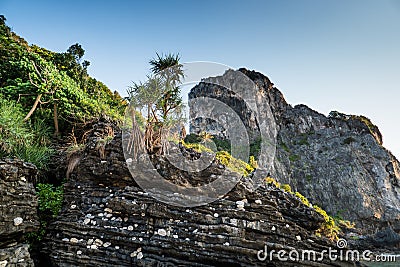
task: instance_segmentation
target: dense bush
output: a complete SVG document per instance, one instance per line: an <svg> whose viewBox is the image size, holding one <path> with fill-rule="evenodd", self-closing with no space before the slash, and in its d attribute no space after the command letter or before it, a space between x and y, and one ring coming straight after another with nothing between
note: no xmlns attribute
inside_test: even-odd
<svg viewBox="0 0 400 267"><path fill-rule="evenodd" d="M30 46L24 39L13 33L2 18L0 22L0 93L2 97L20 104L20 109L24 116L25 121L32 119L45 121L47 125L52 125L52 131L58 134L68 135L71 128L77 123L83 123L94 118L105 115L113 119L121 120L125 109L126 103L116 92L112 92L102 83L87 75L88 61L80 62L85 52L79 44L74 44L65 53L56 53L34 45Z"/></svg>
<svg viewBox="0 0 400 267"><path fill-rule="evenodd" d="M40 169L44 169L54 150L49 147L50 134L49 127L44 124L40 119L29 123L23 121L24 115L21 106L12 101L8 101L0 96L0 157L17 157L25 161L33 163Z"/></svg>

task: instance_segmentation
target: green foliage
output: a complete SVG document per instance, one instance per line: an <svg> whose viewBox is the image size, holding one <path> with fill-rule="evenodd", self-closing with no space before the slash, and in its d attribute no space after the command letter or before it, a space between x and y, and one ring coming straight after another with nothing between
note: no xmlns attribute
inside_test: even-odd
<svg viewBox="0 0 400 267"><path fill-rule="evenodd" d="M134 151L140 151L139 147L144 146L149 154L163 154L168 150L169 140L180 139L175 129L181 129L181 137L185 136L184 125L185 119L183 111L184 106L180 94L180 90L179 83L184 76L183 71L183 67L179 62L179 56L170 55L164 56L157 55L158 58L150 61L153 73L149 75L147 81L143 83L142 82L134 83L128 90L130 102L130 107L137 112L143 113L144 123L145 121L143 142L136 142ZM138 135L138 130L140 126L136 125L136 120L131 117L132 126Z"/></svg>
<svg viewBox="0 0 400 267"><path fill-rule="evenodd" d="M53 151L49 146L50 135L49 128L40 119L32 123L26 123L23 121L24 115L21 106L12 101L8 101L0 96L0 157L17 157L25 161L33 163L40 169L45 169Z"/></svg>
<svg viewBox="0 0 400 267"><path fill-rule="evenodd" d="M300 160L300 156L295 154L291 154L289 157L289 159L292 163L293 162Z"/></svg>
<svg viewBox="0 0 400 267"><path fill-rule="evenodd" d="M199 143L187 143L184 141L181 142L183 146L189 149L194 149L196 152L201 153L203 152L212 153L213 151L207 147Z"/></svg>
<svg viewBox="0 0 400 267"><path fill-rule="evenodd" d="M192 143L192 144L196 143L200 143L201 141L201 137L199 135L192 133L188 135L187 134L185 138L184 137L184 142L187 143Z"/></svg>
<svg viewBox="0 0 400 267"><path fill-rule="evenodd" d="M25 40L14 33L2 22L0 26L0 93L8 100L18 101L21 105L22 112L26 115L33 108L33 120L43 120L48 125L52 125L54 118L58 118L62 131L67 131L76 123L81 123L103 115L120 121L127 103L117 93L113 93L103 84L88 76L86 69L89 65L88 61L81 62L85 50L78 44L73 45L64 53L56 53L34 45L29 46ZM53 116L54 105L57 105L57 116ZM38 106L34 108L35 99L39 99Z"/></svg>
<svg viewBox="0 0 400 267"><path fill-rule="evenodd" d="M299 140L298 143L300 145L310 145L308 141L307 142L307 138L303 138Z"/></svg>
<svg viewBox="0 0 400 267"><path fill-rule="evenodd" d="M281 184L274 179L275 178L270 177L266 177L265 180L265 182L269 185L273 185L277 188L280 188Z"/></svg>
<svg viewBox="0 0 400 267"><path fill-rule="evenodd" d="M240 174L245 177L249 175L254 171L254 167L247 163L239 159L237 159L231 156L228 152L224 151L219 151L216 153L216 157L220 163L226 166L230 170Z"/></svg>
<svg viewBox="0 0 400 267"><path fill-rule="evenodd" d="M341 231L341 227L346 228L354 228L354 224L341 218L334 218L328 215L326 211L316 205L311 206L309 200L299 192L292 192L290 185L286 184L280 185L275 179L270 177L266 177L265 180L268 185L273 185L278 188L280 188L286 192L293 194L296 197L305 205L312 208L324 218L324 222L321 224L319 229L317 229L316 234L318 236L324 236L333 240L336 240L340 231Z"/></svg>
<svg viewBox="0 0 400 267"><path fill-rule="evenodd" d="M284 190L285 192L292 193L292 190L290 185L288 184L282 184L280 188Z"/></svg>
<svg viewBox="0 0 400 267"><path fill-rule="evenodd" d="M214 142L216 146L218 151L224 151L231 152L231 144L229 140L221 138L214 136L213 141Z"/></svg>
<svg viewBox="0 0 400 267"><path fill-rule="evenodd" d="M300 193L299 192L295 192L294 195L301 200L304 205L309 206L310 206L309 200L304 196Z"/></svg>
<svg viewBox="0 0 400 267"><path fill-rule="evenodd" d="M63 185L56 187L54 185L50 184L39 183L36 188L38 197L38 203L40 226L39 230L35 232L28 233L24 236L31 247L40 246L40 242L43 238L45 236L48 223L52 220L57 217L61 210L63 198Z"/></svg>
<svg viewBox="0 0 400 267"><path fill-rule="evenodd" d="M39 183L37 186L38 202L40 211L49 213L54 217L58 216L58 215L61 210L63 198L63 187L62 185L57 187L51 184L45 184Z"/></svg>
<svg viewBox="0 0 400 267"><path fill-rule="evenodd" d="M254 156L250 156L249 159L249 164L253 169L254 171L257 167L258 169L258 163L255 158Z"/></svg>
<svg viewBox="0 0 400 267"><path fill-rule="evenodd" d="M249 154L257 159L261 151L261 147L262 141L261 136L254 141L255 142L250 143L250 149Z"/></svg>
<svg viewBox="0 0 400 267"><path fill-rule="evenodd" d="M290 152L290 150L286 144L285 143L281 143L281 147L288 153Z"/></svg>
<svg viewBox="0 0 400 267"><path fill-rule="evenodd" d="M334 240L338 239L338 235L340 231L340 229L336 224L334 219L326 213L327 212L315 204L313 207L317 213L318 213L323 216L323 217L325 221L321 225L321 226L316 232L317 235L322 235Z"/></svg>

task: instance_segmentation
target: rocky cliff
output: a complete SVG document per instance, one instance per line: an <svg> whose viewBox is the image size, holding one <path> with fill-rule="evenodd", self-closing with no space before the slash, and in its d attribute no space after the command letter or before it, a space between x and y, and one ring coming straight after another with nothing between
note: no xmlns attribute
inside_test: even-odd
<svg viewBox="0 0 400 267"><path fill-rule="evenodd" d="M297 266L296 262L278 262L275 254L272 261L259 261L257 253L264 250L266 245L270 249L289 251L294 248L300 250L313 249L319 252L335 244L328 239L316 237L314 233L324 218L291 194L266 183L253 193L247 189L245 178L225 197L208 205L192 208L171 206L157 201L137 187L127 168L121 147L122 142L120 133L116 134L113 140L99 150L98 142L103 139L105 124L99 124L90 139L87 146L65 186L65 198L61 214L50 226L43 251L48 257L48 264L54 266L266 266ZM349 262L332 262L325 257L317 266L352 266ZM313 261L304 261L301 266L316 266Z"/></svg>
<svg viewBox="0 0 400 267"><path fill-rule="evenodd" d="M239 72L245 74L245 79L232 70L228 71L221 77L208 78L193 88L188 96L191 100L201 97L207 97L216 99L231 107L238 114L246 127L251 142L255 142L258 136L262 136L263 132L259 128L264 119L258 120L254 119L265 113L265 110L270 109L273 115L277 132L276 139L276 151L269 174L282 183L290 184L295 190L304 194L312 203L320 205L331 214L356 222L358 227L363 229L364 233L374 233L379 229L388 227L400 232L400 187L399 183L400 175L399 162L391 153L382 146L382 136L378 128L369 121L366 117L346 115L333 111L329 117L319 113L304 105L292 106L286 102L282 94L267 77L257 72L240 68ZM190 128L195 132L206 131L224 137L226 129L215 121L207 121L196 116L203 111L194 109L191 115L194 119ZM248 77L256 85L257 89L254 97L258 108L258 114L248 105L243 97L248 89L237 85L248 83Z"/></svg>
<svg viewBox="0 0 400 267"><path fill-rule="evenodd" d="M337 248L334 241L314 235L325 219L294 195L265 182L254 191L252 177L245 177L224 197L207 205L189 208L170 205L157 201L137 185L128 169L122 148L122 130L105 119L92 126L85 148L69 157L60 152L50 173L59 178L68 176L64 187L64 199L61 213L49 226L41 246L39 266L354 266L353 262L331 260L322 251ZM347 115L336 112L327 117L303 105L293 107L286 102L281 92L275 88L268 78L259 73L243 69L239 71L253 82L256 90L254 102L247 103L235 93L204 81L192 89L189 98L208 97L214 98L233 108L243 122L251 143L255 144L264 135L277 137L269 175L307 196L313 204L318 204L330 213L357 222L357 229L343 237L348 239L350 248L365 249L393 249L400 244L399 229L399 163L382 145L382 137L377 127L364 117ZM0 164L0 266L33 266L23 235L38 229L36 197L32 183L36 176L36 169L33 165L14 160L3 160ZM155 169L167 176L168 180L180 185L197 185L216 178L224 167L215 162L206 171L193 175L177 172L163 159L155 164ZM278 260L278 253L265 255L266 247L268 252L281 250L287 252L315 251L321 260L315 261ZM193 131L207 130L221 137L229 137L229 133L217 121L196 119L191 126ZM224 76L211 78L211 82L221 81L230 87L239 85L233 72L228 71ZM189 157L199 157L196 152L185 150ZM271 160L258 154L261 163ZM261 110L261 114L253 113L254 105ZM274 119L275 129L267 128ZM236 89L246 92L246 87L240 86ZM263 128L265 120L270 123ZM196 109L190 114L196 116Z"/></svg>
<svg viewBox="0 0 400 267"><path fill-rule="evenodd" d="M33 185L33 183L36 178L37 169L34 165L17 160L0 160L0 266L34 266L28 250L28 246L24 241L24 235L31 232L38 230L39 226L37 211L37 199Z"/></svg>

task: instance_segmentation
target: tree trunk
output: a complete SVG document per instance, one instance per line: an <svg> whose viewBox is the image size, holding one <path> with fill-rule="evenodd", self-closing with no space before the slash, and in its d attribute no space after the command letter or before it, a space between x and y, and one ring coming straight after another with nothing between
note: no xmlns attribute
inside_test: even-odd
<svg viewBox="0 0 400 267"><path fill-rule="evenodd" d="M55 132L54 134L56 137L59 136L59 131L58 118L57 107L57 103L54 103L54 111L53 116L54 122Z"/></svg>
<svg viewBox="0 0 400 267"><path fill-rule="evenodd" d="M39 94L36 99L31 109L24 119L24 121L27 121L31 116L36 109L38 104L39 104L40 100L42 96L42 94Z"/></svg>

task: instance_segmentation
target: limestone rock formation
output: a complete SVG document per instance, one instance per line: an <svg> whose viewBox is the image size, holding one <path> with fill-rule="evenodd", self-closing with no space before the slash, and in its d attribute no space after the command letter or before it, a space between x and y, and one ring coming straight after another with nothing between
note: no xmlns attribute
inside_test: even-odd
<svg viewBox="0 0 400 267"><path fill-rule="evenodd" d="M328 239L316 237L314 233L324 218L292 195L272 186L264 185L254 192L247 191L245 178L225 197L208 205L193 208L177 207L158 202L137 186L127 169L121 146L121 134L116 130L115 138L100 148L99 144L106 124L99 124L90 139L86 148L65 186L65 197L61 214L50 226L44 244L43 253L48 255L49 265L58 266L286 266L297 266L296 262L278 262L275 254L272 261L260 261L257 256L258 251L263 252L266 245L271 250L313 249L318 252L336 246ZM317 266L354 266L347 262L332 262L325 257ZM303 261L301 266L316 266L314 261Z"/></svg>
<svg viewBox="0 0 400 267"><path fill-rule="evenodd" d="M34 165L17 160L6 159L0 161L0 266L34 266L28 250L28 245L23 242L24 234L38 230L39 224L37 214L37 199L34 188L32 184L36 178L37 170Z"/></svg>
<svg viewBox="0 0 400 267"><path fill-rule="evenodd" d="M334 112L328 117L315 111L304 105L292 106L286 102L282 94L267 77L258 72L242 69L238 70L251 79L258 88L255 99L259 114L244 103L242 95L246 94L246 87L241 88L238 84L244 83L234 70L227 71L223 76L206 79L192 89L189 95L189 99L195 99L199 97L208 97L216 99L233 108L241 118L249 134L250 142L254 142L261 134L259 125L263 122L263 118L256 120L257 116L262 116L266 108L271 109L276 125L277 132L276 151L270 175L282 183L289 183L293 189L302 193L313 203L321 206L331 214L356 222L358 227L363 229L364 233L374 233L380 229L388 227L400 233L400 170L398 160L387 150L382 145L382 136L378 128L365 117L361 116L353 116ZM190 128L195 132L206 131L221 136L226 135L224 127L215 122L208 122L203 119L194 119ZM201 114L201 110L194 110L191 114L192 118L196 118L197 114ZM242 94L236 94L227 88L235 87ZM226 84L225 88L214 84Z"/></svg>

